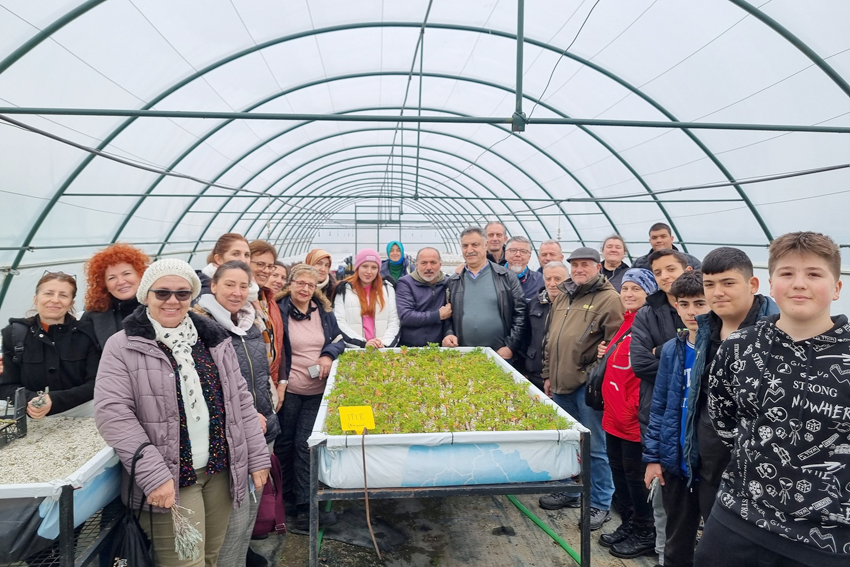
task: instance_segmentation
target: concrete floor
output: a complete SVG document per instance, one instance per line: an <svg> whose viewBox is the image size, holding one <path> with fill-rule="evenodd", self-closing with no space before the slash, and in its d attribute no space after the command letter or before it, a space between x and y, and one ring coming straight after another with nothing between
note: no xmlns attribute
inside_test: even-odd
<svg viewBox="0 0 850 567"><path fill-rule="evenodd" d="M390 551L382 552L383 561L379 561L367 538L370 547L362 547L325 538L320 553L320 563L327 566L350 567L384 566L445 567L477 565L489 567L548 567L577 565L563 549L521 512L504 496L477 496L473 497L436 498L371 501L371 512L376 531L386 536L392 531L407 541ZM537 496L525 495L516 498L570 544L578 553L580 545L577 508L549 512L537 507ZM592 537L592 566L597 567L653 567L658 559L654 555L631 560L624 560L613 557L597 543L599 534L613 531L620 522L616 516ZM279 567L301 567L308 564L308 536L288 534L278 542L276 550L268 549L267 553L277 555ZM346 513L346 522L361 517L363 502L334 503L334 512ZM363 522L359 529L352 530L368 535Z"/></svg>

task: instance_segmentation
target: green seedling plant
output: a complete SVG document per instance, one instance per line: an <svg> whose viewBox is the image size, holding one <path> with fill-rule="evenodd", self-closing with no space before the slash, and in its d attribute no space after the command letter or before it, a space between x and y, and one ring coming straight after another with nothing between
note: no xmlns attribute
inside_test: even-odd
<svg viewBox="0 0 850 567"><path fill-rule="evenodd" d="M508 431L569 429L572 425L569 420L559 415L554 407L540 402L529 395L526 384L518 384L479 348L467 353L431 346L421 349L402 349L401 353L368 349L364 351L348 351L339 358L333 389L328 394L327 434L342 435L338 407L370 405L374 411L376 428L369 433L422 433L468 431Z"/></svg>

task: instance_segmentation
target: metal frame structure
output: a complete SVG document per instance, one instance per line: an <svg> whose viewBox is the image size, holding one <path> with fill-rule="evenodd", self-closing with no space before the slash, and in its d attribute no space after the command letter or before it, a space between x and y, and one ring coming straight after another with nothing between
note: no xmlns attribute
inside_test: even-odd
<svg viewBox="0 0 850 567"><path fill-rule="evenodd" d="M157 245L157 255L170 254L171 237L185 216L202 212L192 208L223 175L274 140L314 121L384 123L395 127L371 127L343 132L339 136L384 130L396 130L388 154L385 169L349 182L322 186L318 192L303 186L292 191L302 180L320 170L329 177L362 168L358 155L326 165L315 159L302 162L254 195L243 194L245 182L212 215L195 242L209 242L208 231L220 217L235 215L232 227L255 215L246 234L253 238L263 231L262 219L255 207L265 197L279 202L268 214L275 219L274 240L285 253L302 253L319 229L333 218L333 213L359 201L407 201L411 209L433 222L448 249L455 245L449 231L457 218L481 218L488 209L491 216L508 215L528 234L532 222L550 235L548 225L515 190L517 207L498 212L481 193L481 166L475 164L474 172L467 175L468 166L452 178L444 171L422 167L429 159L422 154L432 150L422 143L422 134L449 134L423 128L423 124L488 124L505 131L521 132L536 125L555 124L575 126L618 161L643 189L678 235L674 217L665 208L666 199L659 198L647 180L598 132L599 128L619 127L675 129L681 132L728 182L760 228L766 246L774 234L729 169L696 132L708 130L730 130L804 132L847 135L850 128L839 126L683 122L646 91L603 65L558 46L524 34L525 0L517 0L516 32L466 25L429 21L431 2L422 21L364 21L311 29L276 37L225 55L152 96L141 109L84 109L1 107L0 115L37 115L118 116L127 118L100 141L95 151L103 151L138 118L171 117L223 120L185 149L163 169L169 171L180 166L200 146L236 120L278 120L299 122L245 151L198 191L173 222L172 230ZM332 76L288 87L237 112L168 111L154 109L166 98L216 70L265 49L302 39L355 30L413 28L420 30L409 71L366 72ZM613 120L571 117L563 110L528 95L523 89L523 57L527 45L572 61L618 86L661 115L665 120ZM428 29L499 38L516 43L514 85L425 71L425 36ZM409 80L402 105L354 109L328 114L286 114L257 112L264 105L294 92L335 82L375 76L405 76ZM516 97L512 116L496 117L468 116L449 109L426 108L421 101L424 80L453 80L504 91ZM60 199L86 195L85 191L73 191L74 183L96 157L92 152L61 182L17 247L18 253L8 267L0 292L1 306L13 279L48 216ZM740 11L757 19L763 26L807 58L845 95L850 97L850 84L820 54L780 23L745 0L729 0ZM102 5L106 0L88 0L52 21L0 61L0 75L67 26ZM480 149L527 176L548 197L543 199L567 221L578 244L586 244L572 212L563 205L570 200L557 198L507 156L464 136L455 136L461 142ZM616 232L618 228L605 209L609 199L595 197L566 163L528 140L515 135L566 173ZM133 215L148 199L166 196L154 192L166 175L162 173L142 194L100 194L105 198L137 198L110 242L119 240ZM545 109L555 116L525 116L524 100ZM412 78L418 78L418 104L406 105ZM291 177L298 170L311 168L314 162L317 168L295 181ZM243 207L232 208L233 199L247 197ZM254 171L251 180L275 164L270 163ZM405 143L404 134L415 135L415 142ZM304 148L319 144L330 137L309 142ZM494 201L508 202L491 191ZM293 227L284 222L291 213ZM393 117L384 113L393 110L400 112ZM496 174L490 177L507 186ZM416 129L403 127L410 122ZM451 207L440 201L453 201ZM687 239L680 239L687 250Z"/></svg>
<svg viewBox="0 0 850 567"><path fill-rule="evenodd" d="M577 485L569 479L557 481L478 485L389 488L368 489L369 500L385 499L523 494L537 494L558 492L581 493L580 524L581 536L580 567L591 567L590 496L591 483L590 474L590 432L582 432L580 439L581 470L580 474L581 484ZM363 489L337 489L324 486L318 481L319 457L320 445L310 447L310 553L309 567L319 567L319 503L338 500L361 500L366 497Z"/></svg>

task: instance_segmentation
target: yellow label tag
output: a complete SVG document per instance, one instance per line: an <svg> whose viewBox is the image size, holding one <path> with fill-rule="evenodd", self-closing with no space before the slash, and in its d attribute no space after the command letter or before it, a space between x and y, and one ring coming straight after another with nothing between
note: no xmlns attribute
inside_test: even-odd
<svg viewBox="0 0 850 567"><path fill-rule="evenodd" d="M343 431L353 431L358 434L362 433L364 428L369 429L375 429L375 424L373 410L371 406L350 406L348 407L339 407L339 411L341 423L341 427Z"/></svg>

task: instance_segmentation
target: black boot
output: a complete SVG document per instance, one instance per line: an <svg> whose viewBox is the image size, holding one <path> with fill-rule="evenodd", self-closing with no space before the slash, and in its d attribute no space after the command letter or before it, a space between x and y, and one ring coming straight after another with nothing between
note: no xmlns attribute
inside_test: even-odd
<svg viewBox="0 0 850 567"><path fill-rule="evenodd" d="M289 531L298 534L309 534L310 527L309 523L310 517L308 506L297 506L297 516L294 522L288 523ZM319 528L329 527L337 523L338 519L335 513L331 511L319 510Z"/></svg>
<svg viewBox="0 0 850 567"><path fill-rule="evenodd" d="M603 534L599 537L599 543L601 546L609 548L614 545L626 540L634 531L632 524L629 522L623 522L614 532Z"/></svg>
<svg viewBox="0 0 850 567"><path fill-rule="evenodd" d="M255 552L249 547L247 551L246 562L246 567L268 567L269 563L267 559L261 555Z"/></svg>
<svg viewBox="0 0 850 567"><path fill-rule="evenodd" d="M622 542L612 545L610 549L610 554L616 557L623 558L634 558L646 555L655 555L655 543L656 535L654 526L635 526L633 533Z"/></svg>

